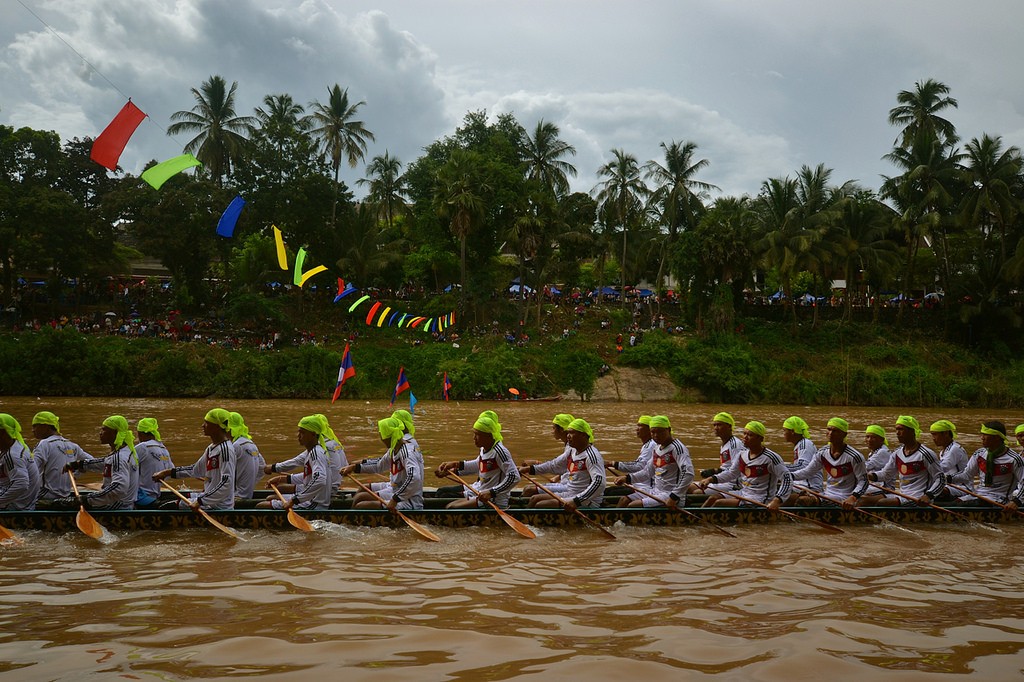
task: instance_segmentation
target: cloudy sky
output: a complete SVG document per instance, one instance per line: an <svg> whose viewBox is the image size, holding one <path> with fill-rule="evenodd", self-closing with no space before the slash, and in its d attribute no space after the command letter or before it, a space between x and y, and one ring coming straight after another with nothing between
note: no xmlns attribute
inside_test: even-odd
<svg viewBox="0 0 1024 682"><path fill-rule="evenodd" d="M215 73L238 83L238 112L249 115L265 95L285 92L301 103L324 99L335 82L366 104L359 113L377 139L369 155L389 151L408 164L432 141L453 131L467 111L511 112L530 130L539 119L553 121L577 151L575 190L590 191L613 148L621 148L643 161L660 157L659 142L690 140L711 166L700 176L729 194L756 193L764 178L794 174L802 164L831 166L836 184L853 179L873 189L894 169L880 158L889 151L897 133L886 121L898 93L929 77L946 83L961 106L949 115L966 141L983 133L1003 135L1004 142L1024 147L1024 3L1019 0L849 0L841 3L816 0L376 0L1 0L0 5L0 124L58 131L63 139L97 135L129 97L150 116L131 140L120 163L135 174L149 161L179 155L189 138L166 136L170 114L194 106L190 90ZM361 167L344 176L350 185L363 174Z"/></svg>

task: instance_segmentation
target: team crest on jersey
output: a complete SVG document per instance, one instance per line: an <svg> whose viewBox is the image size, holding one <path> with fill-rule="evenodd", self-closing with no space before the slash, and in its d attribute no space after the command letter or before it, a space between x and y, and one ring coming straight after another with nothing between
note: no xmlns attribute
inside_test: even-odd
<svg viewBox="0 0 1024 682"><path fill-rule="evenodd" d="M925 469L925 463L922 461L907 462L898 457L897 458L897 470L902 475L918 474Z"/></svg>
<svg viewBox="0 0 1024 682"><path fill-rule="evenodd" d="M992 475L995 476L1003 476L1012 474L1013 470L1012 462L1006 462L1002 463L996 463ZM979 458L978 463L979 469L981 473L987 473L987 460L984 458Z"/></svg>
<svg viewBox="0 0 1024 682"><path fill-rule="evenodd" d="M495 459L487 458L489 459L479 459L479 469L480 473L487 473L498 469L498 465Z"/></svg>
<svg viewBox="0 0 1024 682"><path fill-rule="evenodd" d="M390 471L391 475L396 475L404 471L404 464L399 460L393 457L392 456Z"/></svg>
<svg viewBox="0 0 1024 682"><path fill-rule="evenodd" d="M740 466L740 470L743 475L749 478L757 478L762 477L768 474L768 466L763 464L759 465L751 465L741 459Z"/></svg>
<svg viewBox="0 0 1024 682"><path fill-rule="evenodd" d="M852 464L848 463L842 464L835 464L830 462L823 457L822 460L823 467L826 471L828 475L834 478L839 478L849 476L853 471Z"/></svg>
<svg viewBox="0 0 1024 682"><path fill-rule="evenodd" d="M215 470L219 470L220 466L220 455L210 455L207 460L207 470L210 471Z"/></svg>
<svg viewBox="0 0 1024 682"><path fill-rule="evenodd" d="M112 466L110 463L106 463L104 467L103 478L111 478L112 474Z"/></svg>
<svg viewBox="0 0 1024 682"><path fill-rule="evenodd" d="M578 471L583 471L587 470L587 464L586 459L574 460L576 459L570 459L568 466L568 473L574 473Z"/></svg>
<svg viewBox="0 0 1024 682"><path fill-rule="evenodd" d="M663 454L656 451L653 458L653 463L655 468L662 468L670 464L675 461L670 451Z"/></svg>

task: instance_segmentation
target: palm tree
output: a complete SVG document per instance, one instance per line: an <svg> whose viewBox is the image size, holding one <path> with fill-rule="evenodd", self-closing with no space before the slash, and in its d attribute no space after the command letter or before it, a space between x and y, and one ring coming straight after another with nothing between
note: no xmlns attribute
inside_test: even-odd
<svg viewBox="0 0 1024 682"><path fill-rule="evenodd" d="M434 198L434 204L439 215L449 219L451 232L460 241L461 297L462 312L465 312L466 294L466 276L467 266L466 247L468 235L484 216L486 209L484 194L490 190L482 180L477 155L472 152L464 150L455 150L444 165L437 171Z"/></svg>
<svg viewBox="0 0 1024 682"><path fill-rule="evenodd" d="M326 104L315 101L310 103L312 123L315 127L310 131L314 138L319 140L325 154L329 156L334 174L334 182L337 187L340 168L343 158L347 160L350 167L355 168L358 162L364 158L367 148L367 142L376 140L374 134L366 129L362 121L354 120L357 109L366 103L362 101L350 105L347 88L343 91L337 83L329 91L329 97ZM338 197L336 191L331 214L331 226L335 226Z"/></svg>
<svg viewBox="0 0 1024 682"><path fill-rule="evenodd" d="M521 153L526 169L526 178L535 182L545 191L557 196L565 195L569 188L568 178L577 176L577 168L562 158L566 156L575 156L576 151L573 146L559 139L559 129L555 124L541 120L537 123L533 136L525 133Z"/></svg>
<svg viewBox="0 0 1024 682"><path fill-rule="evenodd" d="M228 89L225 79L218 75L213 75L197 89L192 87L191 91L197 103L190 111L178 111L171 115L172 124L167 129L168 136L180 133L197 133L195 137L187 143L184 150L195 155L204 165L218 186L223 186L223 177L231 171L232 163L239 159L245 148L247 140L243 135L253 128L254 118L246 116L237 116L235 110L235 96L238 84L234 81Z"/></svg>
<svg viewBox="0 0 1024 682"><path fill-rule="evenodd" d="M653 159L644 164L645 179L652 182L653 188L649 202L657 206L662 221L669 229L670 241L674 242L680 228L695 227L704 209L704 201L710 198L710 191L721 189L714 185L693 179L697 173L710 165L708 159L694 160L697 145L692 142L673 141L667 145L663 142L659 144L665 153L664 166Z"/></svg>
<svg viewBox="0 0 1024 682"><path fill-rule="evenodd" d="M617 226L622 230L621 295L622 306L625 307L625 287L627 283L626 269L627 261L627 235L634 218L639 214L644 202L650 191L641 178L640 170L636 157L620 149L613 149L613 160L599 168L597 176L607 178L595 187L599 209L605 223L609 227Z"/></svg>
<svg viewBox="0 0 1024 682"><path fill-rule="evenodd" d="M405 179L401 174L402 162L385 151L384 155L375 156L366 167L367 177L357 180L357 184L369 186L368 200L377 207L378 217L383 216L390 230L393 226L395 216L405 209L405 198L407 194L407 187Z"/></svg>
<svg viewBox="0 0 1024 682"><path fill-rule="evenodd" d="M846 199L841 205L842 217L830 237L841 245L840 265L846 282L843 320L852 319L852 307L855 278L862 272L866 282L876 288L886 281L899 267L898 246L889 238L894 230L895 211L868 192L862 192ZM876 295L875 315L879 309Z"/></svg>
<svg viewBox="0 0 1024 682"><path fill-rule="evenodd" d="M1000 251L1000 264L1006 260L1006 237L1007 227L1021 211L1020 193L1022 162L1020 149L1013 145L1003 150L1001 137L984 135L981 139L975 138L965 146L965 169L968 174L966 192L960 209L969 229L979 228L986 239L992 236L993 228L998 228Z"/></svg>
<svg viewBox="0 0 1024 682"><path fill-rule="evenodd" d="M922 135L927 138L937 140L945 147L951 146L957 142L958 138L954 124L938 114L945 109L958 107L957 99L947 96L950 90L948 86L931 78L921 82L917 82L913 91L902 90L897 96L898 106L889 111L889 124L905 126L896 140L899 146L907 150L913 145L916 138Z"/></svg>
<svg viewBox="0 0 1024 682"><path fill-rule="evenodd" d="M279 94L275 95L267 95L262 99L266 108L256 107L254 117L258 128L264 131L277 128L294 129L302 131L310 129L311 120L304 115L306 109L300 104L296 103L289 94Z"/></svg>

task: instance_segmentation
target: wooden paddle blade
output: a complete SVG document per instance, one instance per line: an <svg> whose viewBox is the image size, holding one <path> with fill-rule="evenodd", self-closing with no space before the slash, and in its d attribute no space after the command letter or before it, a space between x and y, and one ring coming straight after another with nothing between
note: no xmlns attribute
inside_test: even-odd
<svg viewBox="0 0 1024 682"><path fill-rule="evenodd" d="M76 525L83 533L95 539L102 539L105 529L81 506L76 516Z"/></svg>
<svg viewBox="0 0 1024 682"><path fill-rule="evenodd" d="M5 527L0 524L0 540L11 540L20 545L23 541L20 537Z"/></svg>
<svg viewBox="0 0 1024 682"><path fill-rule="evenodd" d="M411 528L423 537L431 541L440 542L441 538L432 532L411 519L401 512L396 510L396 514Z"/></svg>
<svg viewBox="0 0 1024 682"><path fill-rule="evenodd" d="M243 541L247 541L247 539L239 534L231 528L219 522L203 509L200 507L197 511L212 525L226 534L236 539Z"/></svg>
<svg viewBox="0 0 1024 682"><path fill-rule="evenodd" d="M505 523L515 530L520 535L529 539L535 539L536 535L530 528L494 504L490 503L495 510Z"/></svg>
<svg viewBox="0 0 1024 682"><path fill-rule="evenodd" d="M820 520L809 517L802 516L782 509L777 509L776 511L792 518L813 523L824 529L831 531L831 532L844 533L845 531L838 527Z"/></svg>
<svg viewBox="0 0 1024 682"><path fill-rule="evenodd" d="M290 524L294 527L305 532L312 532L315 530L308 521L300 516L293 510L289 508L287 517Z"/></svg>

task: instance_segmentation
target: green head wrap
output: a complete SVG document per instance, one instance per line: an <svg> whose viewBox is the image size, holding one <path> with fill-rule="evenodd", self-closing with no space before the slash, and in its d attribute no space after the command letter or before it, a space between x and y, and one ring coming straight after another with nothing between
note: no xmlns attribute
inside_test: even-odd
<svg viewBox="0 0 1024 682"><path fill-rule="evenodd" d="M59 433L60 430L59 425L59 418L54 413L47 411L40 411L33 416L32 425L47 425L51 426Z"/></svg>
<svg viewBox="0 0 1024 682"><path fill-rule="evenodd" d="M310 415L302 418L298 423L298 427L315 434L318 436L318 442L321 447L325 447L324 428L325 421L321 419L322 415Z"/></svg>
<svg viewBox="0 0 1024 682"><path fill-rule="evenodd" d="M158 421L154 418L145 418L138 420L137 429L139 432L151 434L157 441L162 441L158 428Z"/></svg>
<svg viewBox="0 0 1024 682"><path fill-rule="evenodd" d="M500 431L501 427L501 424L497 414L492 410L486 410L479 415L482 417L487 417L493 420L497 425Z"/></svg>
<svg viewBox="0 0 1024 682"><path fill-rule="evenodd" d="M791 430L795 433L805 438L809 438L809 425L801 418L797 416L792 416L783 421L783 427Z"/></svg>
<svg viewBox="0 0 1024 682"><path fill-rule="evenodd" d="M756 421L750 421L745 425L744 429L759 436L763 438L766 436L766 428L763 423Z"/></svg>
<svg viewBox="0 0 1024 682"><path fill-rule="evenodd" d="M241 437L249 438L250 436L249 430L245 423L241 414L236 412L230 412L228 422L228 430L233 439Z"/></svg>
<svg viewBox="0 0 1024 682"><path fill-rule="evenodd" d="M1008 439L1005 433L1005 426L1002 422L996 421L989 421L981 425L980 433L1001 438L1004 448L1008 443ZM983 482L987 486L993 485L993 477L995 469L995 459L1002 454L1002 450L988 449L986 459L986 465Z"/></svg>
<svg viewBox="0 0 1024 682"><path fill-rule="evenodd" d="M834 417L829 419L827 423L827 427L837 429L845 433L849 433L849 424L844 418Z"/></svg>
<svg viewBox="0 0 1024 682"><path fill-rule="evenodd" d="M637 424L642 425L651 426L652 417L648 415L643 415L638 418Z"/></svg>
<svg viewBox="0 0 1024 682"><path fill-rule="evenodd" d="M575 418L569 425L566 430L571 430L587 434L590 443L594 443L594 438L593 431L589 424L583 419Z"/></svg>
<svg viewBox="0 0 1024 682"><path fill-rule="evenodd" d="M987 435L1000 437L1003 441L1006 445L1009 441L1006 434L996 428L993 428L983 423L980 430L980 433Z"/></svg>
<svg viewBox="0 0 1024 682"><path fill-rule="evenodd" d="M870 425L866 428L865 433L869 435L874 435L882 438L884 443L887 448L889 443L886 436L885 431L881 426L877 425Z"/></svg>
<svg viewBox="0 0 1024 682"><path fill-rule="evenodd" d="M955 425L949 420L944 419L934 422L930 427L930 432L951 432L954 441L957 437L957 433Z"/></svg>
<svg viewBox="0 0 1024 682"><path fill-rule="evenodd" d="M1015 435L1019 434L1024 433L1024 424L1019 424L1015 429Z"/></svg>
<svg viewBox="0 0 1024 682"><path fill-rule="evenodd" d="M331 427L325 415L317 413L319 414L312 415L322 422L322 434L326 440L332 440L341 445L335 433Z"/></svg>
<svg viewBox="0 0 1024 682"><path fill-rule="evenodd" d="M4 413L0 413L0 427L14 440L20 443L31 453L21 433L21 427L19 423L14 417L9 414Z"/></svg>
<svg viewBox="0 0 1024 682"><path fill-rule="evenodd" d="M230 413L226 410L222 408L213 408L206 413L203 420L220 427L225 431L230 433L229 428Z"/></svg>
<svg viewBox="0 0 1024 682"><path fill-rule="evenodd" d="M105 419L102 423L102 425L117 432L113 444L115 450L127 445L135 462L138 463L138 458L134 446L134 437L125 417L118 415L114 415Z"/></svg>
<svg viewBox="0 0 1024 682"><path fill-rule="evenodd" d="M713 417L712 422L718 422L726 424L730 426L735 426L735 421L733 417L729 413L725 412L719 412Z"/></svg>
<svg viewBox="0 0 1024 682"><path fill-rule="evenodd" d="M671 425L670 421L667 416L660 415L651 417L649 426L652 428L666 428L671 429Z"/></svg>
<svg viewBox="0 0 1024 682"><path fill-rule="evenodd" d="M913 416L901 415L896 419L896 425L900 425L912 429L915 433L915 438L919 438L921 430L919 423Z"/></svg>
<svg viewBox="0 0 1024 682"><path fill-rule="evenodd" d="M404 426L402 422L392 416L378 421L378 430L381 438L389 444L389 451L393 451L397 444L401 442L404 434Z"/></svg>
<svg viewBox="0 0 1024 682"><path fill-rule="evenodd" d="M474 430L491 434L496 442L500 442L503 440L501 434L500 425L491 418L481 415L476 421L473 426Z"/></svg>
<svg viewBox="0 0 1024 682"><path fill-rule="evenodd" d="M399 421L403 424L404 430L408 432L410 436L415 436L415 429L412 416L407 410L396 410L391 416Z"/></svg>
<svg viewBox="0 0 1024 682"><path fill-rule="evenodd" d="M568 428L569 424L575 419L571 414L563 414L558 414L553 418L552 423L559 426L564 430Z"/></svg>

